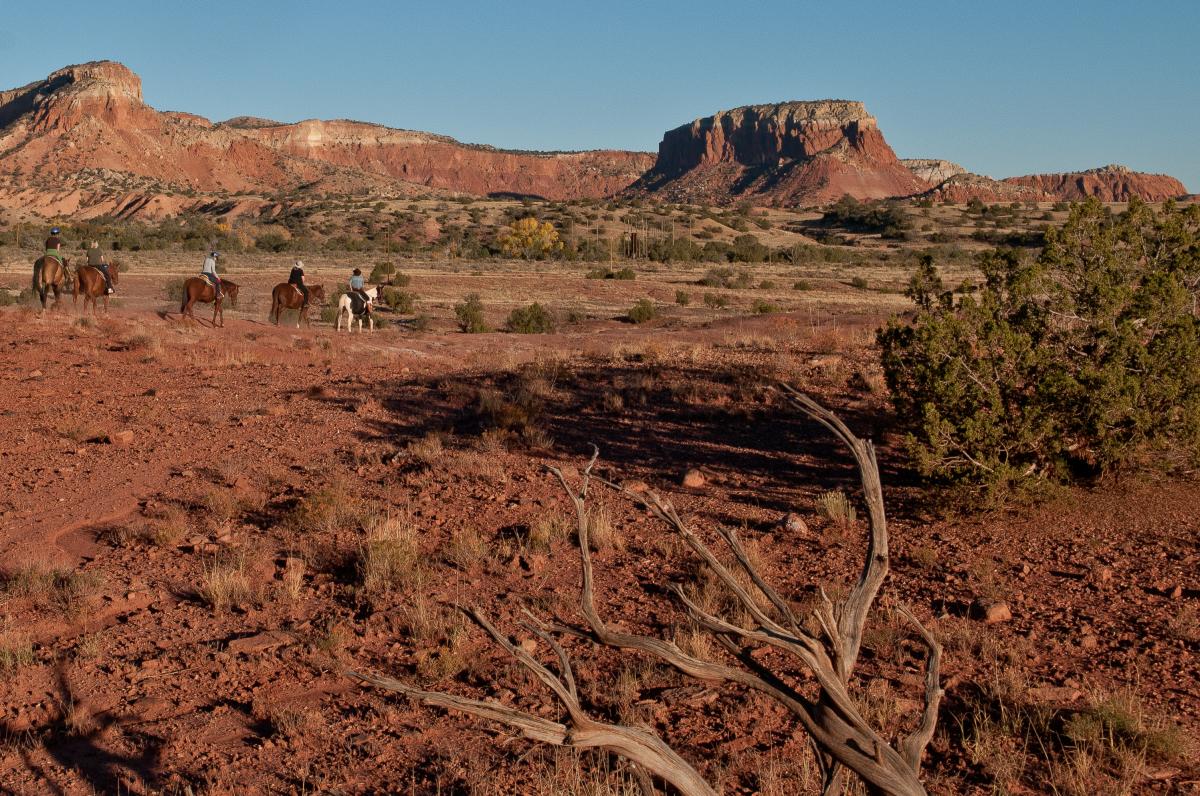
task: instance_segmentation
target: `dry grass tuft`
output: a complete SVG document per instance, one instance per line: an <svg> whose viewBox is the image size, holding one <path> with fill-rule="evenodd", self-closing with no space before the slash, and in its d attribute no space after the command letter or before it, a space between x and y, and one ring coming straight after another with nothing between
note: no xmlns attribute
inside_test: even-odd
<svg viewBox="0 0 1200 796"><path fill-rule="evenodd" d="M817 499L817 509L819 514L832 522L840 528L845 528L854 524L857 519L857 514L853 505L845 493L840 490L823 492Z"/></svg>
<svg viewBox="0 0 1200 796"><path fill-rule="evenodd" d="M7 618L0 628L0 674L10 675L21 667L31 665L36 661L32 642L27 634L19 632L13 630L10 622Z"/></svg>
<svg viewBox="0 0 1200 796"><path fill-rule="evenodd" d="M429 433L421 439L408 443L406 449L411 459L424 467L431 467L443 458L445 451L443 441L440 435Z"/></svg>
<svg viewBox="0 0 1200 796"><path fill-rule="evenodd" d="M251 705L251 714L253 718L268 725L272 735L290 739L298 738L304 735L318 723L318 715L309 707L292 703L279 702L260 695L253 698Z"/></svg>
<svg viewBox="0 0 1200 796"><path fill-rule="evenodd" d="M464 526L453 534L443 550L443 554L447 562L464 572L472 572L488 558L490 551L487 540L483 536L474 526Z"/></svg>
<svg viewBox="0 0 1200 796"><path fill-rule="evenodd" d="M359 501L351 496L343 482L335 480L310 494L292 509L284 519L284 525L290 530L301 534L322 533L329 534L358 523L361 507Z"/></svg>
<svg viewBox="0 0 1200 796"><path fill-rule="evenodd" d="M625 540L615 528L613 524L611 511L607 505L602 503L598 503L587 510L587 525L589 548L597 552L601 552L624 549Z"/></svg>
<svg viewBox="0 0 1200 796"><path fill-rule="evenodd" d="M85 600L99 589L103 580L98 574L48 565L37 560L20 564L0 579L0 595L28 599L37 609L56 609L69 616L73 616L83 609Z"/></svg>
<svg viewBox="0 0 1200 796"><path fill-rule="evenodd" d="M305 564L303 559L295 557L287 557L281 579L281 588L284 595L293 603L299 600L302 592L305 572Z"/></svg>
<svg viewBox="0 0 1200 796"><path fill-rule="evenodd" d="M548 552L555 541L567 538L571 534L574 524L563 514L555 513L539 517L530 526L528 544L530 550L538 552Z"/></svg>
<svg viewBox="0 0 1200 796"><path fill-rule="evenodd" d="M369 525L364 542L359 553L359 572L362 591L368 601L379 600L405 587L419 587L424 580L424 569L421 563L416 530L407 516L397 516L388 514L374 519Z"/></svg>
<svg viewBox="0 0 1200 796"><path fill-rule="evenodd" d="M215 560L206 564L202 573L199 595L216 613L247 606L253 598L253 589L246 569L244 556L234 556L229 558Z"/></svg>

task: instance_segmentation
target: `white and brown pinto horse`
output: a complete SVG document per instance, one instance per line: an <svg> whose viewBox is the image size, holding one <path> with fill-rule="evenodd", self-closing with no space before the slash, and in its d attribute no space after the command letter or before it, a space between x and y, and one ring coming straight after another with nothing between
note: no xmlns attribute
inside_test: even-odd
<svg viewBox="0 0 1200 796"><path fill-rule="evenodd" d="M347 329L348 333L352 331L352 325L356 320L361 334L363 318L367 318L368 330L373 330L373 318L371 313L367 311L361 300L348 293L341 296L339 300L335 325L335 331L339 331L343 313L347 316ZM379 287L372 287L363 291L371 302L375 302L379 294Z"/></svg>

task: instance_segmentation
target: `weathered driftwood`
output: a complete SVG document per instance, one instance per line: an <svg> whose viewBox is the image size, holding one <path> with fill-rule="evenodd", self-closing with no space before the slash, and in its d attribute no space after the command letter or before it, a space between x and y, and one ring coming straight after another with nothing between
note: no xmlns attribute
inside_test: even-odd
<svg viewBox="0 0 1200 796"><path fill-rule="evenodd" d="M699 773L660 738L647 730L598 722L587 715L580 704L569 657L550 631L568 631L607 647L650 655L691 677L710 682L736 683L770 698L791 712L809 734L822 767L825 793L840 793L846 770L858 776L872 795L925 796L919 777L922 754L933 736L942 692L939 685L940 645L908 608L898 608L928 649L923 713L914 732L893 745L865 720L850 694L850 679L860 652L865 624L888 571L888 531L877 461L872 443L857 438L835 414L789 387L780 388L791 403L826 427L849 448L858 465L868 512L869 536L861 574L845 599L835 603L822 591L814 614L819 632L810 632L793 609L757 571L735 530L718 530L740 569L770 606L769 611L678 514L671 502L650 491L634 493L592 474L599 454L595 450L576 491L559 469L551 467L576 510L582 583L581 610L587 626L579 629L546 625L529 615L526 625L556 656L560 673L556 675L495 627L482 612L472 608L467 613L503 648L553 692L566 711L566 723L555 722L502 705L412 687L394 679L352 672L357 679L435 706L454 709L510 726L528 738L560 746L605 749L634 763L646 788L645 771L685 796L716 794ZM606 623L595 606L587 501L593 479L637 501L678 534L688 547L727 587L751 621L742 625L702 609L678 584L672 589L691 619L728 653L728 663L691 656L670 640L625 632ZM813 676L819 689L811 696L763 665L750 651L766 646L795 657Z"/></svg>

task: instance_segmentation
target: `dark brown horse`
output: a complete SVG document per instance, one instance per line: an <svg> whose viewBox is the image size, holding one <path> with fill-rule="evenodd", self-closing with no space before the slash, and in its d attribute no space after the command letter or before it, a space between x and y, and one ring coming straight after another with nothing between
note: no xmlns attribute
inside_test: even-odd
<svg viewBox="0 0 1200 796"><path fill-rule="evenodd" d="M58 306L61 300L61 292L66 279L66 274L69 267L69 261L64 257L62 261L50 256L44 256L37 259L34 264L33 281L32 288L39 296L43 311L46 309L47 299L47 291L52 290L55 299L54 306Z"/></svg>
<svg viewBox="0 0 1200 796"><path fill-rule="evenodd" d="M193 306L195 302L214 303L213 326L223 326L223 302L225 297L229 298L231 306L236 307L239 286L235 283L228 280L221 280L222 296L217 299L215 289L207 279L200 277L191 277L184 282L180 313L184 316L194 318Z"/></svg>
<svg viewBox="0 0 1200 796"><path fill-rule="evenodd" d="M269 319L274 319L275 325L279 324L281 314L284 309L290 309L299 310L297 321L297 328L303 323L309 326L308 308L313 303L323 302L325 298L323 285L317 285L309 286L310 302L308 306L303 306L303 295L297 287L289 283L279 283L272 290L272 304Z"/></svg>
<svg viewBox="0 0 1200 796"><path fill-rule="evenodd" d="M80 267L75 271L73 302L73 306L78 306L78 299L82 296L84 302L82 310L86 313L89 301L91 302L93 317L96 313L97 298L103 297L106 314L108 310L108 303L107 284L101 271L93 266L85 265ZM114 287L118 282L120 269L118 264L114 262L109 267L109 273Z"/></svg>

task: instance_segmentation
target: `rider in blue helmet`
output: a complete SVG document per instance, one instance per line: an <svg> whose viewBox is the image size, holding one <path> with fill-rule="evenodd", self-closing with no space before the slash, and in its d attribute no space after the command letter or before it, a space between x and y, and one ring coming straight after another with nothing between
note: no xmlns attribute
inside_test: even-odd
<svg viewBox="0 0 1200 796"><path fill-rule="evenodd" d="M50 236L45 240L45 255L52 257L58 260L60 264L64 261L61 250L62 242L59 237L60 229L57 227L53 227L50 232Z"/></svg>

